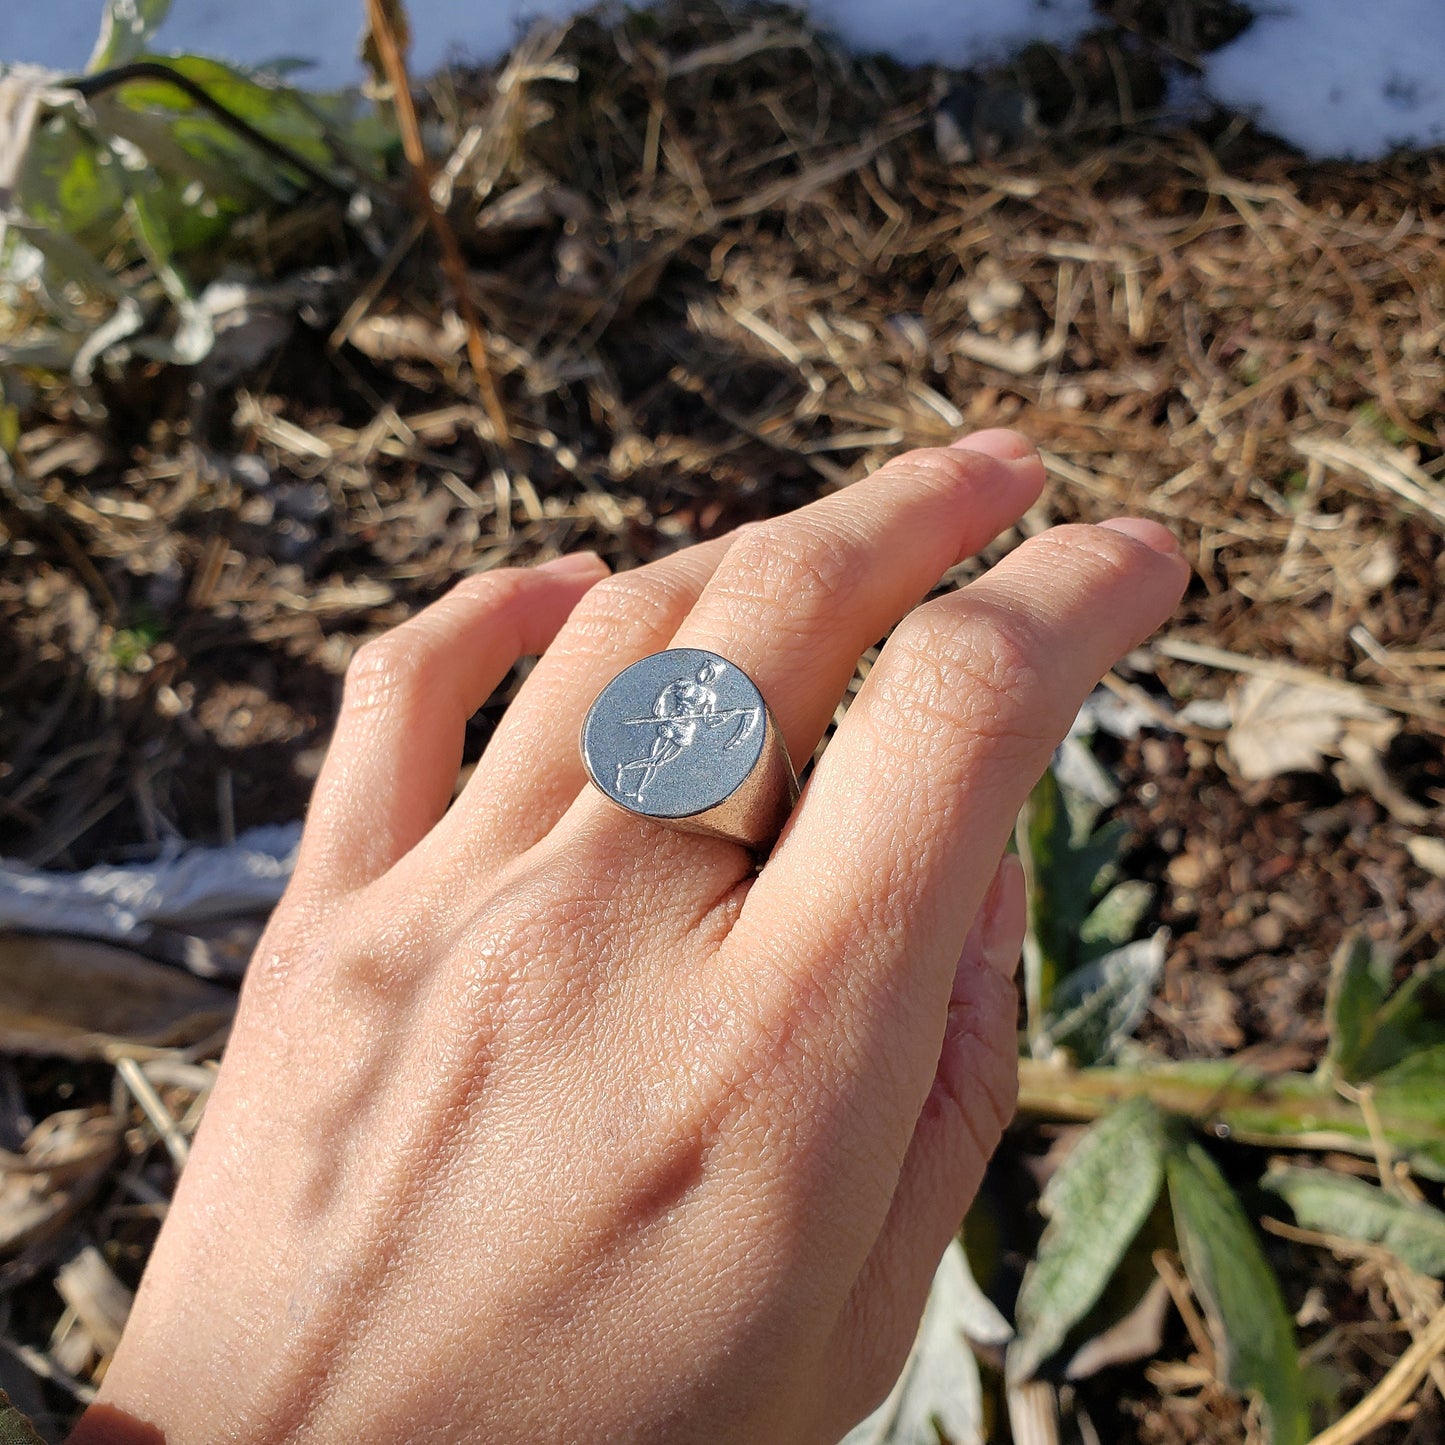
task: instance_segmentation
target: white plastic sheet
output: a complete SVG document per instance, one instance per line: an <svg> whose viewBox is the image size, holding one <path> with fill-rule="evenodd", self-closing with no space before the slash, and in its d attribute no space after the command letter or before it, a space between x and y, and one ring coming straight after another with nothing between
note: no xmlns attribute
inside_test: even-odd
<svg viewBox="0 0 1445 1445"><path fill-rule="evenodd" d="M104 865L73 873L37 869L14 860L0 860L0 929L79 935L130 942L154 928L180 929L267 913L279 899L292 873L301 830L299 823L250 829L230 846L175 849L150 862L124 865Z"/></svg>

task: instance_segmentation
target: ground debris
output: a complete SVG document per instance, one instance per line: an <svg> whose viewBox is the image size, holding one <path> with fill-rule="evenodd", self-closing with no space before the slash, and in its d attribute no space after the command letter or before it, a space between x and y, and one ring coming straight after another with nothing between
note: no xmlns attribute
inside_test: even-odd
<svg viewBox="0 0 1445 1445"><path fill-rule="evenodd" d="M404 220L379 257L276 238L285 273L257 278L237 313L274 352L235 356L202 387L185 367L99 365L86 387L32 371L4 382L23 429L9 461L0 453L0 854L51 868L155 857L177 838L213 844L301 817L354 650L468 573L590 546L620 570L843 486L907 446L940 444L975 426L1015 425L1044 446L1053 483L1041 504L983 562L1045 525L1135 511L1176 528L1197 579L1166 636L1126 667L1129 687L1171 715L1268 681L1355 699L1392 730L1334 768L1242 768L1223 729L1188 725L1095 741L1136 840L1123 871L1157 885L1171 947L1141 1043L1159 1055L1220 1056L1253 1047L1301 1069L1320 1056L1327 963L1347 927L1399 943L1402 971L1445 950L1439 831L1445 800L1445 613L1441 497L1445 481L1445 156L1403 156L1371 166L1311 164L1235 123L1177 132L1121 115L1119 75L1145 96L1144 48L1021 61L1038 120L982 161L941 156L932 124L940 77L848 57L788 11L665 6L645 16L537 30L497 72L451 72L432 83L422 119L436 146L433 194L458 237L512 443L499 448L467 366L467 333L422 226ZM206 1094L215 1044L113 1019L62 1022L88 1064L3 1060L36 1131L0 1159L0 1286L74 1259L80 1218L122 1290L133 1286ZM1241 1439L1246 1422L1197 1361L1178 1360L1100 1408L1150 1442ZM1399 1351L1398 1315L1311 1256L1299 1272L1321 1281L1361 1393ZM62 1395L102 1368L108 1314L52 1334L66 1305L47 1284L14 1323ZM246 956L254 933L231 942L196 931L159 939L159 956ZM325 278L324 305L278 305L300 274ZM509 688L469 729L467 762L478 757Z"/></svg>

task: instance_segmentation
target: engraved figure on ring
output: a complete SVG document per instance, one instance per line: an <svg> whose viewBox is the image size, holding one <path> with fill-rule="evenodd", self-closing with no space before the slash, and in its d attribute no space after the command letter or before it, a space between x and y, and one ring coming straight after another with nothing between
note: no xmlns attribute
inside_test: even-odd
<svg viewBox="0 0 1445 1445"><path fill-rule="evenodd" d="M752 734L761 719L762 707L721 709L712 685L727 666L716 659L705 662L691 678L680 678L666 685L656 696L650 717L624 719L625 726L648 726L656 729L648 756L617 765L615 784L616 792L645 806L644 794L662 769L696 744L699 727L714 730L735 721L736 729L722 746L731 750ZM624 787L624 778L637 773L634 787Z"/></svg>

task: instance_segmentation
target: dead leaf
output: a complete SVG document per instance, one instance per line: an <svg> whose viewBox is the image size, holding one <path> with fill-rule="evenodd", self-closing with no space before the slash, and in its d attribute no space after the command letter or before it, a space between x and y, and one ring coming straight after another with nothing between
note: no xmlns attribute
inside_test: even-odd
<svg viewBox="0 0 1445 1445"><path fill-rule="evenodd" d="M1164 1327L1171 1301L1170 1293L1163 1279L1156 1277L1131 1311L1110 1327L1088 1340L1076 1351L1066 1368L1066 1377L1071 1380L1085 1379L1108 1367L1154 1358L1162 1343Z"/></svg>
<svg viewBox="0 0 1445 1445"><path fill-rule="evenodd" d="M1389 714L1369 702L1342 692L1252 675L1230 696L1231 726L1224 746L1244 778L1254 781L1293 771L1316 771L1327 755L1338 755L1347 720L1382 723L1390 721Z"/></svg>
<svg viewBox="0 0 1445 1445"><path fill-rule="evenodd" d="M1385 723L1365 723L1352 719L1345 724L1338 746L1344 760L1335 767L1336 774L1347 789L1353 786L1362 787L1372 795L1396 821L1407 827L1420 828L1428 824L1432 816L1430 810L1409 797L1388 775L1381 758L1399 728L1398 718Z"/></svg>
<svg viewBox="0 0 1445 1445"><path fill-rule="evenodd" d="M201 1040L226 1025L234 1012L235 996L228 990L117 947L73 939L0 934L0 1050L33 1055L55 1055L76 1059L101 1059L112 1046L173 1047Z"/></svg>
<svg viewBox="0 0 1445 1445"><path fill-rule="evenodd" d="M32 1244L61 1224L90 1194L107 1171L119 1146L122 1125L114 1115L74 1108L51 1115L32 1130L19 1154L0 1150L0 1251L10 1252Z"/></svg>

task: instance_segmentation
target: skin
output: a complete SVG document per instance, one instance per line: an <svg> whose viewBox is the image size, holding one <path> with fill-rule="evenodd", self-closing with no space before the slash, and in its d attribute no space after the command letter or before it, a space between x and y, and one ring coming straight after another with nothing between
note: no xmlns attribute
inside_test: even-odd
<svg viewBox="0 0 1445 1445"><path fill-rule="evenodd" d="M593 556L476 576L356 656L292 882L251 965L224 1068L113 1366L72 1442L446 1441L833 1442L884 1396L908 1351L931 1277L1015 1105L1016 961L1025 924L1022 874L1003 853L1017 811L1098 676L1157 627L1179 600L1188 572L1167 530L1142 520L1056 528L1028 540L968 587L922 603L943 572L1021 517L1045 482L1036 451L1016 433L989 430L945 449L914 452L812 506L611 579ZM761 872L741 848L623 814L586 785L574 742L589 701L625 664L665 646L708 647L759 682L795 760L813 751L862 652L897 625ZM461 797L448 809L467 721L519 656L542 653Z"/></svg>

